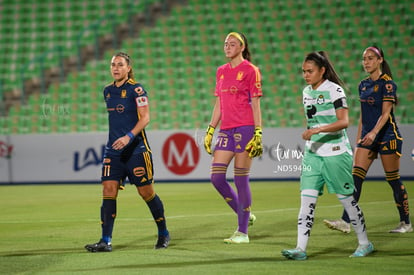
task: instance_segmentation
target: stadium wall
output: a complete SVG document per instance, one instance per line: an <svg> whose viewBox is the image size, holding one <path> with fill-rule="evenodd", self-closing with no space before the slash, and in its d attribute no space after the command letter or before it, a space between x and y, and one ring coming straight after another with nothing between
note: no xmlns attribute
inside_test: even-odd
<svg viewBox="0 0 414 275"><path fill-rule="evenodd" d="M40 134L0 136L0 184L25 184L92 183L100 183L100 176L101 162L107 137L105 133L74 133L72 134ZM147 132L153 153L155 180L159 182L184 182L205 181L209 180L211 156L204 151L203 144L204 130L157 130ZM309 168L301 166L304 142L301 138L302 128L271 128L263 130L264 155L254 161L251 173L251 180L299 180L300 170ZM401 125L401 131L404 137L403 154L400 171L403 179L414 180L414 125ZM378 159L368 172L367 179L385 179L381 163ZM356 127L352 127L347 130L352 143L355 145ZM230 169L229 178L232 178L232 169Z"/></svg>

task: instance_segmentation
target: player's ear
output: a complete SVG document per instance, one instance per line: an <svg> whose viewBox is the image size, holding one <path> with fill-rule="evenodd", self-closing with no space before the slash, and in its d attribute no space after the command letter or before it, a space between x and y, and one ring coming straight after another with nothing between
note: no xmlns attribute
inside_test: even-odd
<svg viewBox="0 0 414 275"><path fill-rule="evenodd" d="M326 67L324 66L323 65L320 69L322 73L322 75L324 75L326 71Z"/></svg>

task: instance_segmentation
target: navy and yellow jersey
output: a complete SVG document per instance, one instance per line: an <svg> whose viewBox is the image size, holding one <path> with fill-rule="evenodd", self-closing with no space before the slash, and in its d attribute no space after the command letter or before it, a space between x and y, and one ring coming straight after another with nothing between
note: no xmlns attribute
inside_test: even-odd
<svg viewBox="0 0 414 275"><path fill-rule="evenodd" d="M374 81L369 78L362 80L359 85L359 94L361 105L361 113L362 125L361 138L363 137L373 129L382 113L383 102L389 102L396 103L396 96L397 86L388 74L382 74L378 80ZM388 139L392 138L402 139L396 123L394 114L392 108L387 122L377 135L376 141L380 141L384 138Z"/></svg>
<svg viewBox="0 0 414 275"><path fill-rule="evenodd" d="M109 135L105 150L105 155L127 157L132 155L150 150L145 131L143 129L123 150L114 150L111 145L120 137L124 136L134 128L138 122L139 119L138 108L144 106L148 105L148 100L147 93L143 86L136 82L132 79L128 79L124 84L118 87L113 83L105 87L103 93L108 113L109 125Z"/></svg>

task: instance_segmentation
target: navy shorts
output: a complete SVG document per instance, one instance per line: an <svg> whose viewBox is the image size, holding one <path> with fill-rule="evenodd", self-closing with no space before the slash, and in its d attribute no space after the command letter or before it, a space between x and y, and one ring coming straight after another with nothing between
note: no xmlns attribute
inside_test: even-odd
<svg viewBox="0 0 414 275"><path fill-rule="evenodd" d="M241 126L236 128L228 129L220 129L216 142L215 146L215 150L220 150L231 151L237 153L241 153L245 151L245 147L252 138L254 133L255 127L253 126Z"/></svg>
<svg viewBox="0 0 414 275"><path fill-rule="evenodd" d="M102 173L101 178L102 182L103 181L111 180L118 181L121 185L125 180L127 176L130 182L130 183L139 186L150 185L153 181L153 166L152 155L149 151L136 154L132 155L127 161L123 161L120 156L108 156L103 159Z"/></svg>
<svg viewBox="0 0 414 275"><path fill-rule="evenodd" d="M403 141L402 139L394 138L395 139L386 140L379 142L375 142L368 146L364 146L359 143L357 145L358 148L363 148L367 149L376 153L380 153L381 155L392 154L396 154L399 156L403 155L402 154L402 147Z"/></svg>

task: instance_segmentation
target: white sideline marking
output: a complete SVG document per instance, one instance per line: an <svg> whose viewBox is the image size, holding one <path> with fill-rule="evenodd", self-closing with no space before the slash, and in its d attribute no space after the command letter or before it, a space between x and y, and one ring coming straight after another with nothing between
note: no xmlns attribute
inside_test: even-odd
<svg viewBox="0 0 414 275"><path fill-rule="evenodd" d="M23 220L4 220L0 221L0 224L24 224L47 223L70 223L74 220L79 221L78 219L68 220L67 219L63 220L30 220L27 219ZM202 217L223 216L235 215L235 213L228 211L225 213L212 213L193 215L186 215L166 216L167 219L184 219L197 217L198 218ZM299 211L299 206L294 208L288 208L274 209L255 211L251 211L254 213L263 213L261 214L269 213L273 213L289 211ZM116 221L152 221L152 218L117 218ZM379 204L384 205L384 203L390 203L394 204L394 201L376 201L372 202L365 202L361 205L375 205ZM317 206L318 209L325 208L342 208L342 206L338 201L338 204L332 205L321 206ZM98 218L94 219L85 219L84 222L96 222L100 219ZM413 203L412 200L409 200L409 204Z"/></svg>

